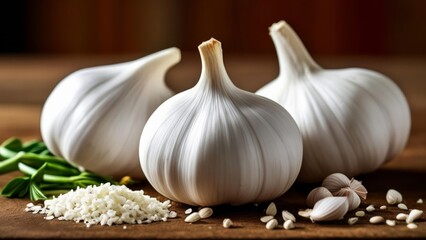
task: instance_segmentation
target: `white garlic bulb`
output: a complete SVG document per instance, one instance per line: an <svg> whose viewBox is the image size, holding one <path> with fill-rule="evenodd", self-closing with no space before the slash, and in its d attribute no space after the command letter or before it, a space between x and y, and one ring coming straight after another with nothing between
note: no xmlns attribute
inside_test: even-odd
<svg viewBox="0 0 426 240"><path fill-rule="evenodd" d="M299 180L306 182L315 182L334 172L341 172L351 177L363 173L374 171L386 161L393 159L404 147L407 141L411 124L409 106L401 90L387 77L379 73L364 69L354 68L335 70L324 70L313 60L292 28L286 22L282 21L272 25L269 30L276 48L280 66L280 73L278 78L258 90L257 94L267 97L279 103L286 108L296 121L302 134L304 146L303 162Z"/></svg>
<svg viewBox="0 0 426 240"><path fill-rule="evenodd" d="M64 158L74 164L103 175L118 177L127 175L137 178L143 177L138 158L138 145L141 133L145 124L149 117L159 105L172 96L173 92L165 85L164 77L167 70L180 61L180 51L176 48L170 48L134 61L119 64L82 69L69 75L58 84L48 98L44 105L41 117L41 131L44 142L53 153Z"/></svg>
<svg viewBox="0 0 426 240"><path fill-rule="evenodd" d="M361 202L361 198L366 199L368 193L367 189L363 186L361 182L353 178L350 181L349 178L343 174L339 173L333 173L325 178L323 181L322 186L329 190L334 196L344 196L348 197L349 205L349 210L353 210L359 206Z"/></svg>
<svg viewBox="0 0 426 240"><path fill-rule="evenodd" d="M152 114L143 131L140 142L140 161L144 174L153 187L160 193L170 199L192 205L210 206L226 203L234 205L271 200L285 193L296 179L301 165L302 151L302 140L296 124L287 111L278 104L268 99L242 90L233 85L226 72L223 62L221 44L215 38L199 45L202 62L202 70L199 82L192 88L176 95L165 102Z"/></svg>
<svg viewBox="0 0 426 240"><path fill-rule="evenodd" d="M310 218L313 222L318 221L330 221L339 220L343 219L343 218L348 211L348 198L344 197L326 197L326 198L319 200L315 205L311 213L310 214Z"/></svg>

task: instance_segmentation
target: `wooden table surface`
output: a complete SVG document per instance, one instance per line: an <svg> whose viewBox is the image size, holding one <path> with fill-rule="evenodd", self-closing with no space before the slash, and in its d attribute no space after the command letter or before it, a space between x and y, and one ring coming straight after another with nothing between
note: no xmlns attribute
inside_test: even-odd
<svg viewBox="0 0 426 240"><path fill-rule="evenodd" d="M279 229L268 231L258 219L263 215L267 204L241 206L237 207L223 206L215 207L213 217L194 224L183 223L184 211L188 206L176 203L172 203L172 209L178 212L178 218L165 222L143 225L128 225L126 230L121 226L93 226L87 229L84 224L60 221L45 221L42 215L34 215L23 211L29 199L7 199L0 197L0 238L75 239L91 238L98 239L182 238L324 238L328 237L345 238L426 238L426 215L419 221L417 229L409 230L402 222L398 222L397 226L375 225L368 223L369 216L380 215L393 220L398 212L405 212L394 207L369 213L355 225L350 226L344 221L319 224L313 224L309 220L297 217L296 229L290 231ZM399 85L406 95L411 108L412 118L412 128L410 138L406 148L396 159L373 173L357 177L369 190L368 198L359 208L364 208L371 203L377 206L386 204L385 195L388 188L394 188L401 192L408 207L426 210L426 204L417 204L416 199L423 198L426 202L426 58L378 58L357 56L359 57L321 57L318 62L327 68L336 68L352 66L370 68L381 72L392 78ZM0 57L0 141L14 135L27 140L40 137L39 121L42 104L55 84L68 73L83 67L129 60L132 56L110 57L11 57ZM225 63L229 73L236 85L252 92L276 76L278 68L275 56L229 56L225 54ZM183 53L183 62L171 70L167 76L167 82L172 89L181 91L192 86L199 78L200 66L197 54ZM305 208L305 199L307 194L315 185L305 185L295 184L291 190L275 201L279 210L285 209L296 214L298 209ZM165 200L145 182L135 188L144 189L146 193ZM231 218L235 224L235 228L225 229L221 226L222 220L227 217ZM17 174L13 173L0 176L0 187ZM280 216L278 221L282 226L282 220ZM352 211L347 217L354 216Z"/></svg>

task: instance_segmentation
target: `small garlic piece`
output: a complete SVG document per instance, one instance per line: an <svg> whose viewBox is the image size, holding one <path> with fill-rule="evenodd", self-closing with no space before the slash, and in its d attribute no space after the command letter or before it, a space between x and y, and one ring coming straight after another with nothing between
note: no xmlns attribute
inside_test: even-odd
<svg viewBox="0 0 426 240"><path fill-rule="evenodd" d="M398 205L398 209L399 208L403 210L408 210L408 206L407 208L406 204L402 203L399 203Z"/></svg>
<svg viewBox="0 0 426 240"><path fill-rule="evenodd" d="M423 200L424 199L420 198L415 202L418 204L423 204Z"/></svg>
<svg viewBox="0 0 426 240"><path fill-rule="evenodd" d="M366 207L366 211L368 212L372 212L376 210L375 209L374 205L370 205Z"/></svg>
<svg viewBox="0 0 426 240"><path fill-rule="evenodd" d="M185 214L187 215L191 214L193 210L191 209L193 208L189 208L185 210Z"/></svg>
<svg viewBox="0 0 426 240"><path fill-rule="evenodd" d="M314 188L308 195L307 200L307 206L309 207L313 207L317 201L318 201L326 197L330 197L333 196L332 194L327 188L323 187L316 187L318 188Z"/></svg>
<svg viewBox="0 0 426 240"><path fill-rule="evenodd" d="M381 205L379 209L382 210L386 210L387 208L387 206L386 205L382 205L382 207Z"/></svg>
<svg viewBox="0 0 426 240"><path fill-rule="evenodd" d="M226 71L220 42L214 39L202 43L198 48L202 62L202 70L198 83L192 88L177 94L160 105L150 117L143 130L139 144L139 160L147 179L155 190L167 198L190 205L209 206L224 204L240 205L252 202L263 202L275 199L285 193L296 180L302 164L303 143L298 127L291 115L280 105L268 99L240 89L233 84Z"/></svg>
<svg viewBox="0 0 426 240"><path fill-rule="evenodd" d="M290 220L286 220L283 225L283 228L287 230L290 230L295 228L294 223L294 221Z"/></svg>
<svg viewBox="0 0 426 240"><path fill-rule="evenodd" d="M373 224L379 224L385 221L385 219L381 216L374 216L370 218L369 222Z"/></svg>
<svg viewBox="0 0 426 240"><path fill-rule="evenodd" d="M398 220L405 221L407 219L408 215L408 214L403 213L399 213L398 215L397 213L396 219Z"/></svg>
<svg viewBox="0 0 426 240"><path fill-rule="evenodd" d="M386 195L386 199L388 203L388 204L393 205L401 203L403 199L401 194L397 191L393 189L389 189Z"/></svg>
<svg viewBox="0 0 426 240"><path fill-rule="evenodd" d="M306 209L304 210L300 210L298 211L298 215L305 218L310 218L310 215L312 211L312 209Z"/></svg>
<svg viewBox="0 0 426 240"><path fill-rule="evenodd" d="M357 68L335 69L324 69L314 61L296 33L285 21L281 21L268 28L277 52L280 72L277 78L258 90L257 94L267 97L279 103L287 109L294 118L302 134L304 144L303 163L298 179L305 182L315 182L334 172L340 172L351 177L363 173L371 172L377 169L385 162L395 158L403 149L408 139L411 123L410 109L404 94L392 80L380 73L365 69Z"/></svg>
<svg viewBox="0 0 426 240"><path fill-rule="evenodd" d="M415 209L411 210L406 219L406 223L411 223L418 219L422 216L423 212L423 211L418 209Z"/></svg>
<svg viewBox="0 0 426 240"><path fill-rule="evenodd" d="M294 222L296 222L296 219L294 215L288 211L284 210L282 212L282 216L284 221L290 220Z"/></svg>
<svg viewBox="0 0 426 240"><path fill-rule="evenodd" d="M365 212L363 211L358 211L354 214L358 217L364 217L365 216Z"/></svg>
<svg viewBox="0 0 426 240"><path fill-rule="evenodd" d="M395 226L396 225L396 221L394 220L387 219L386 222L387 225L390 226Z"/></svg>
<svg viewBox="0 0 426 240"><path fill-rule="evenodd" d="M411 229L415 229L418 228L418 225L414 223L409 223L408 225L407 223L407 228Z"/></svg>
<svg viewBox="0 0 426 240"><path fill-rule="evenodd" d="M353 217L348 219L348 223L349 225L353 225L360 219L358 217Z"/></svg>
<svg viewBox="0 0 426 240"><path fill-rule="evenodd" d="M276 206L274 202L271 202L268 206L265 213L267 214L265 215L271 216L275 216L277 214L277 210Z"/></svg>
<svg viewBox="0 0 426 240"><path fill-rule="evenodd" d="M269 216L264 216L260 218L260 220L262 223L266 223L273 219L275 217L271 216L267 215Z"/></svg>
<svg viewBox="0 0 426 240"><path fill-rule="evenodd" d="M265 229L271 230L277 227L278 223L279 222L275 219L273 219L267 222L265 227L267 228Z"/></svg>
<svg viewBox="0 0 426 240"><path fill-rule="evenodd" d="M349 206L348 201L346 197L327 197L317 202L314 207L310 215L310 218L313 222L318 221L330 221L343 219L344 216L348 211Z"/></svg>
<svg viewBox="0 0 426 240"><path fill-rule="evenodd" d="M201 218L198 212L195 212L191 214L186 217L184 221L188 223L193 223L199 221Z"/></svg>
<svg viewBox="0 0 426 240"><path fill-rule="evenodd" d="M200 209L198 213L199 213L201 219L209 218L213 213L213 209L208 207L206 207L201 209Z"/></svg>
<svg viewBox="0 0 426 240"><path fill-rule="evenodd" d="M229 228L233 226L233 223L231 219L227 218L226 217L223 221L223 227L225 228Z"/></svg>
<svg viewBox="0 0 426 240"><path fill-rule="evenodd" d="M81 166L100 175L117 177L128 176L139 179L144 177L138 161L138 145L141 134L147 120L160 104L175 94L165 85L165 75L168 69L180 61L180 50L176 48L169 48L130 62L82 69L71 74L61 81L50 94L43 107L40 124L43 140L51 152L62 157L73 164Z"/></svg>

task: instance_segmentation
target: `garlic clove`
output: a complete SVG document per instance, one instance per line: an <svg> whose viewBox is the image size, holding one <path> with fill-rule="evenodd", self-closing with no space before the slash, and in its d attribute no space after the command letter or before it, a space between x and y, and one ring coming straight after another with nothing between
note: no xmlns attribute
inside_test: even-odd
<svg viewBox="0 0 426 240"><path fill-rule="evenodd" d="M368 192L366 188L362 185L362 182L355 180L357 179L352 178L350 184L350 188L360 197L365 200L367 197Z"/></svg>
<svg viewBox="0 0 426 240"><path fill-rule="evenodd" d="M329 197L333 196L332 194L327 188L323 187L318 187L314 189L308 194L307 201L307 206L312 208L315 204L318 201L326 197Z"/></svg>
<svg viewBox="0 0 426 240"><path fill-rule="evenodd" d="M374 216L370 218L369 221L370 223L375 224L379 224L385 222L385 219L381 216Z"/></svg>
<svg viewBox="0 0 426 240"><path fill-rule="evenodd" d="M338 196L346 196L348 198L349 210L350 211L355 209L359 207L361 203L361 200L359 196L351 189L345 189L347 190L340 192L343 194Z"/></svg>
<svg viewBox="0 0 426 240"><path fill-rule="evenodd" d="M270 215L266 215L268 216L264 216L260 218L260 220L262 223L266 223L273 219L274 217Z"/></svg>
<svg viewBox="0 0 426 240"><path fill-rule="evenodd" d="M265 215L271 216L275 216L277 214L277 210L276 206L274 202L271 202L268 206L265 212L267 214Z"/></svg>
<svg viewBox="0 0 426 240"><path fill-rule="evenodd" d="M227 218L226 217L223 221L223 227L225 228L229 228L233 226L233 223L231 219Z"/></svg>
<svg viewBox="0 0 426 240"><path fill-rule="evenodd" d="M278 224L278 221L275 219L271 219L273 220L268 221L265 226L267 228L265 229L272 230L276 228Z"/></svg>
<svg viewBox="0 0 426 240"><path fill-rule="evenodd" d="M386 195L386 199L388 203L388 204L393 205L401 203L403 199L401 193L393 189L389 189Z"/></svg>
<svg viewBox="0 0 426 240"><path fill-rule="evenodd" d="M358 217L364 217L365 216L365 212L361 210L359 211L358 211L354 214Z"/></svg>
<svg viewBox="0 0 426 240"><path fill-rule="evenodd" d="M418 219L423 215L423 211L418 209L415 209L411 210L406 219L406 223L408 224L413 222Z"/></svg>
<svg viewBox="0 0 426 240"><path fill-rule="evenodd" d="M297 178L302 162L302 141L298 127L288 112L280 105L270 100L237 88L229 78L224 66L221 45L219 41L212 39L198 46L203 64L199 82L192 88L176 95L166 101L156 109L146 124L141 136L139 153L141 166L149 182L160 193L170 199L191 205L211 206L228 203L233 205L269 201L278 197L287 191Z"/></svg>
<svg viewBox="0 0 426 240"><path fill-rule="evenodd" d="M349 218L347 222L348 222L349 225L354 225L357 221L358 223L359 218L357 217L351 217L353 218Z"/></svg>
<svg viewBox="0 0 426 240"><path fill-rule="evenodd" d="M397 85L384 75L367 69L352 68L333 70L322 69L312 58L295 32L284 20L272 25L269 31L277 52L280 70L277 78L255 92L279 103L287 109L296 121L302 134L304 145L303 164L298 180L305 182L318 182L331 173L340 172L350 177L363 173L374 171L387 161L391 160L402 151L408 139L411 122L410 112L407 100Z"/></svg>
<svg viewBox="0 0 426 240"><path fill-rule="evenodd" d="M403 213L399 213L398 215L397 213L396 219L398 220L405 221L407 219L408 215L408 214Z"/></svg>
<svg viewBox="0 0 426 240"><path fill-rule="evenodd" d="M300 210L298 211L298 215L305 218L310 218L310 215L312 211L312 209L306 209L304 210Z"/></svg>
<svg viewBox="0 0 426 240"><path fill-rule="evenodd" d="M316 203L311 213L310 214L310 218L313 222L318 221L330 221L339 220L343 219L343 218L348 211L349 206L348 201L346 197L327 197L323 199L322 199Z"/></svg>
<svg viewBox="0 0 426 240"><path fill-rule="evenodd" d="M43 139L50 151L72 163L102 175L120 177L128 175L134 178L142 178L143 176L138 160L138 142L146 121L158 106L174 94L166 85L164 79L166 71L180 60L180 51L176 48L170 48L133 61L119 64L82 69L69 75L58 84L49 96L43 107L41 118L41 132Z"/></svg>
<svg viewBox="0 0 426 240"><path fill-rule="evenodd" d="M287 230L290 230L295 228L294 221L290 220L285 220L284 225L283 223L283 228Z"/></svg>
<svg viewBox="0 0 426 240"><path fill-rule="evenodd" d="M296 219L294 215L288 211L284 210L282 212L282 217L284 221L290 220L294 222L296 222Z"/></svg>
<svg viewBox="0 0 426 240"><path fill-rule="evenodd" d="M335 195L343 188L344 188L350 187L350 184L351 182L348 177L341 173L333 173L325 178L323 181L322 186L326 188L334 195Z"/></svg>

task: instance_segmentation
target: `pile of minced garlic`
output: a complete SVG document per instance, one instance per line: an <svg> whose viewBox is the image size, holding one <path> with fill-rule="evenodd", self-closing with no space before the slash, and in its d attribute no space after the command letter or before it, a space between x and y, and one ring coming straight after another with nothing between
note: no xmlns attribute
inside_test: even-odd
<svg viewBox="0 0 426 240"><path fill-rule="evenodd" d="M119 186L106 183L99 186L90 186L86 188L78 188L67 193L52 199L44 201L44 206L36 205L29 203L25 210L34 214L46 214L45 220L51 220L55 218L59 220L65 220L85 223L87 227L97 224L103 225L124 224L135 224L150 223L156 221L167 221L167 218L174 218L177 214L173 211L168 211L171 205L169 200L161 202L154 198L144 194L143 190L137 191L133 191L123 185Z"/></svg>

